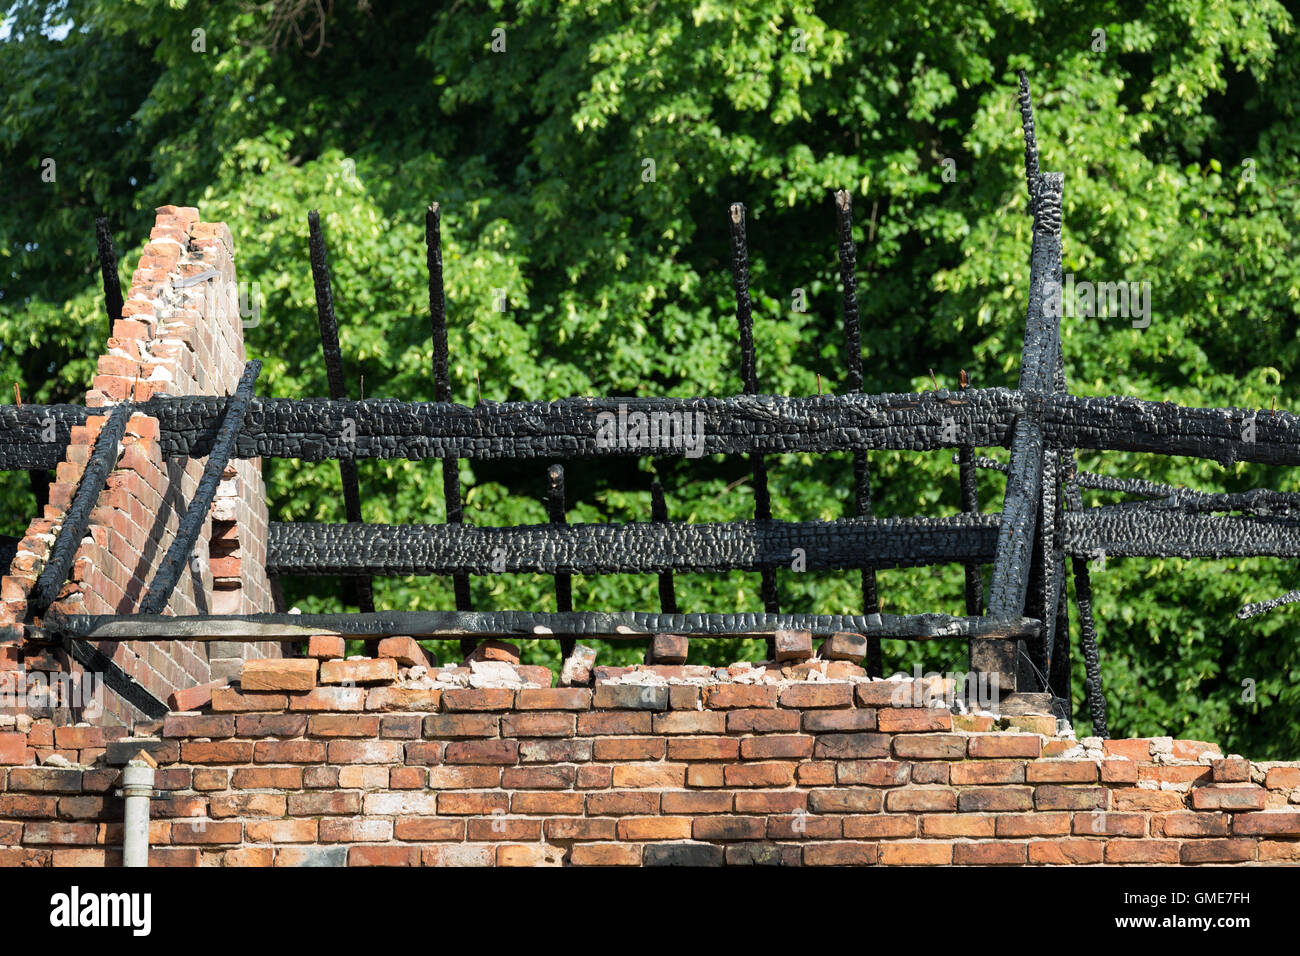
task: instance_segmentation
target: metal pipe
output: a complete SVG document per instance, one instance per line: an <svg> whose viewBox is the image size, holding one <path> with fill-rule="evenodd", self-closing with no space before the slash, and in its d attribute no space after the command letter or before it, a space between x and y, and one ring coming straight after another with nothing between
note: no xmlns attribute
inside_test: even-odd
<svg viewBox="0 0 1300 956"><path fill-rule="evenodd" d="M123 862L124 867L148 867L150 804L155 782L155 768L143 760L138 758L131 761L124 767L122 793L125 800Z"/></svg>

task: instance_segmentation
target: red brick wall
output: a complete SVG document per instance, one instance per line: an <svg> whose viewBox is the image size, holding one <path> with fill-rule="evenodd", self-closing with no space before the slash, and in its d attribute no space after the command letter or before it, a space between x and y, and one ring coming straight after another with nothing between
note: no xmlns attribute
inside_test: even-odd
<svg viewBox="0 0 1300 956"><path fill-rule="evenodd" d="M130 397L142 402L155 395L223 395L233 393L245 361L243 337L230 233L223 223L201 223L196 208L161 207L126 296L122 319L115 324L84 402L88 408L105 408ZM129 422L120 463L107 482L57 606L71 613L123 613L136 608L172 540L203 469L204 460L164 461L158 448L158 420L136 413ZM170 613L191 614L200 611L238 613L272 609L264 567L267 514L259 460L234 462L228 469L199 541L199 569L184 573L167 606ZM27 613L26 597L40 574L107 414L74 430L44 514L32 521L0 588L0 625L23 621ZM105 646L102 650L151 693L165 700L172 691L233 673L242 656L279 655L278 644L205 646L197 643L161 642L152 644ZM108 691L104 720L130 723L139 713ZM25 661L27 670L73 667L57 652ZM176 279L214 268L220 275L190 288L177 288Z"/></svg>
<svg viewBox="0 0 1300 956"><path fill-rule="evenodd" d="M1300 863L1300 764L1263 765L1221 756L1212 744L1164 739L1080 743L1054 736L1051 717L969 717L938 709L893 707L895 684L838 682L774 686L644 687L449 690L335 686L296 692L218 692L208 713L170 715L160 731L158 785L168 796L153 802L154 865L624 865L776 863L790 865ZM119 731L37 724L0 732L0 764L28 763L0 769L0 865L115 865L120 859L122 803L112 795L120 771L104 765L67 769L29 765L53 751L89 763Z"/></svg>

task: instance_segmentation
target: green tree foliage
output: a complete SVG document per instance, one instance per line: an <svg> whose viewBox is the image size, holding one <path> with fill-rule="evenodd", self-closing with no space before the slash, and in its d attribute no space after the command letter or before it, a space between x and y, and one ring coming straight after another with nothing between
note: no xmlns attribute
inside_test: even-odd
<svg viewBox="0 0 1300 956"><path fill-rule="evenodd" d="M831 191L848 187L856 201L867 391L951 388L963 367L977 386L1015 385L1022 341L1030 232L1013 77L1028 69L1036 97L1043 168L1066 173L1065 270L1082 280L1151 282L1151 325L1137 330L1127 318L1067 318L1062 331L1071 390L1209 405L1292 407L1300 396L1297 343L1300 65L1291 16L1274 0L893 3L713 2L334 3L322 22L314 4L124 0L10 3L0 53L5 109L0 124L0 381L20 383L26 401L78 400L103 340L104 316L94 263L93 216L107 213L123 250L123 284L159 204L192 204L234 230L240 277L258 283L265 299L249 350L265 362L262 393L303 397L325 394L306 251L306 211L317 207L328 230L350 392L424 400L433 396L422 234L424 205L442 202L455 400L465 403L588 395L724 395L740 390L726 228L727 203L748 204L761 387L800 396L845 387ZM1105 683L1115 732L1206 737L1263 758L1300 750L1300 653L1294 610L1239 623L1235 608L1296 586L1292 562L1113 560L1094 577ZM753 494L743 459L569 464L570 522L647 520L652 469L665 480L673 519L710 522L752 516ZM953 514L959 501L951 455L873 454L877 514ZM848 457L791 455L770 462L776 517L829 519L853 513ZM544 521L544 462L477 464L463 471L469 521L498 525ZM441 521L444 511L436 463L362 462L365 518L377 522ZM1149 456L1083 454L1084 468L1219 489L1300 488L1294 471ZM336 466L266 463L274 519L343 521ZM961 610L960 568L882 572L887 611ZM857 574L780 574L783 608L829 613L859 609ZM683 609L758 610L757 575L681 575ZM656 608L653 578L576 578L576 608ZM549 578L508 576L473 580L476 607L554 608ZM381 606L451 607L448 580L378 581ZM965 648L887 643L888 667L963 668ZM6 532L20 532L34 504L25 476L9 475L0 486ZM292 580L287 596L308 611L339 608L336 581ZM754 642L697 647L699 656L759 655ZM985 508L1000 508L1001 476L981 475ZM529 643L531 660L551 660L553 646ZM806 290L807 312L794 311L793 289Z"/></svg>

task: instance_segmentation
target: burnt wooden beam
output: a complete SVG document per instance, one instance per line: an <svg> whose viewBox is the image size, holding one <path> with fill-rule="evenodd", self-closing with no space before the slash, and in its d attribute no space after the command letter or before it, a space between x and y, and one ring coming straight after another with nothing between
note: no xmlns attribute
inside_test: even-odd
<svg viewBox="0 0 1300 956"><path fill-rule="evenodd" d="M1259 556L1272 557L1300 557L1300 516L1222 515L1189 514L1168 510L1155 510L1094 508L1065 514L1065 547L1069 554L1091 558L1103 553L1109 557L1139 556L1148 557L1217 558Z"/></svg>
<svg viewBox="0 0 1300 956"><path fill-rule="evenodd" d="M852 234L852 198L846 189L835 193L838 238L837 249L843 291L842 304L848 391L860 394L863 384L862 353L856 271L856 249ZM858 518L873 518L869 461L865 451L855 451L853 455L855 513ZM881 613L875 568L865 567L859 573L864 612L868 617ZM883 675L882 649L879 640L868 640L865 665L869 676L878 677Z"/></svg>
<svg viewBox="0 0 1300 956"><path fill-rule="evenodd" d="M968 445L960 449L956 457L959 470L959 481L963 512L969 514L980 514L980 505L978 487L978 476L974 446ZM964 596L967 615L976 616L983 612L983 588L982 569L980 565L972 562L964 565ZM969 387L969 382L963 370L960 385L963 391Z"/></svg>
<svg viewBox="0 0 1300 956"><path fill-rule="evenodd" d="M426 209L426 258L435 394L435 400L440 403L450 403L452 395L441 240L440 205L435 202ZM442 480L447 524L463 524L463 508L460 483L459 459L453 455L442 457ZM471 610L471 597L469 576L457 573L453 578L453 590L456 609L462 611ZM462 646L462 651L466 656L474 650L473 641L466 641Z"/></svg>
<svg viewBox="0 0 1300 956"><path fill-rule="evenodd" d="M675 615L678 611L673 573L672 571L663 571L658 574L658 590L662 613ZM651 486L652 521L657 524L668 524L668 513L664 490L660 481L655 479Z"/></svg>
<svg viewBox="0 0 1300 956"><path fill-rule="evenodd" d="M123 300L117 266L117 259L107 218L96 218L97 250L105 299L108 322L108 338L113 337L113 325L122 318Z"/></svg>
<svg viewBox="0 0 1300 956"><path fill-rule="evenodd" d="M89 417L98 411L80 406L64 404L40 405L25 404L21 405L0 405L0 471L46 471L55 469L62 461L71 436L71 429L85 424Z"/></svg>
<svg viewBox="0 0 1300 956"><path fill-rule="evenodd" d="M989 643L1031 638L1041 630L1040 622L1028 619L968 618L942 614L882 615L880 623L870 622L862 615L767 614L763 613L670 615L642 612L571 612L567 614L515 611L386 611L356 614L276 614L179 616L163 615L51 615L40 628L27 628L31 637L67 636L98 643L169 640L301 641L313 635L335 635L353 639L374 640L393 635L407 635L420 639L454 639L462 636L555 639L565 636L615 640L643 640L659 632L715 638L769 637L779 630L807 630L820 637L846 631L892 639L915 640L978 640Z"/></svg>
<svg viewBox="0 0 1300 956"><path fill-rule="evenodd" d="M89 527L90 515L118 460L119 448L135 406L129 402L123 402L113 408L95 440L94 448L63 520L46 564L31 592L28 601L28 613L32 616L42 616L56 599L71 570L76 554Z"/></svg>
<svg viewBox="0 0 1300 956"><path fill-rule="evenodd" d="M739 332L741 364L741 378L744 395L758 394L758 385L749 282L749 265L746 232L745 207L740 203L733 203L729 209L729 215L734 289L736 294L736 313ZM764 521L772 519L765 459L761 454L751 453L749 457L752 470L756 520ZM760 589L765 611L771 615L780 612L775 567L763 567L760 572ZM775 660L775 643L769 640L767 660Z"/></svg>
<svg viewBox="0 0 1300 956"><path fill-rule="evenodd" d="M989 514L933 518L843 519L827 522L746 521L708 524L668 523L586 524L509 527L414 525L273 523L269 526L267 568L281 575L359 575L393 576L465 573L503 573L588 574L755 571L780 561L796 547L804 549L809 570L850 570L862 567L908 567L993 559L997 546L999 515Z"/></svg>
<svg viewBox="0 0 1300 956"><path fill-rule="evenodd" d="M717 454L767 454L888 449L926 451L969 443L987 447L1007 446L1015 417L1026 409L1015 392L1007 389L971 390L965 394L943 391L913 394L786 396L744 395L722 398L574 398L548 402L484 403L476 406L386 399L349 400L256 398L237 446L237 458L271 457L318 461L340 458L421 459L454 457L476 460L619 457L695 457ZM160 420L162 453L167 457L203 457L220 421L221 399L211 397L157 397L141 408ZM700 425L701 440L694 448L672 438L686 415ZM648 438L624 448L604 436L614 430L629 431L629 421ZM355 442L342 441L345 418L354 424ZM0 448L6 439L0 415Z"/></svg>
<svg viewBox="0 0 1300 956"><path fill-rule="evenodd" d="M261 361L253 360L246 364L235 394L228 399L226 416L192 498L180 522L175 536L156 572L140 608L142 614L161 614L184 570L189 564L201 531L211 512L211 507L237 435L241 428L261 367Z"/></svg>
<svg viewBox="0 0 1300 956"><path fill-rule="evenodd" d="M318 323L330 397L334 401L345 399L346 393L337 319L335 314L326 246L317 210L311 210L308 215L310 259L317 310ZM348 453L351 442L344 440L349 431L341 428L338 434L342 446L338 458L347 521L362 522L358 471L354 455ZM361 611L370 612L375 610L371 580L360 576L354 583L358 604Z"/></svg>
<svg viewBox="0 0 1300 956"><path fill-rule="evenodd" d="M1043 478L1044 442L1040 416L1028 412L1016 420L997 553L990 590L989 613L999 617L1018 616L1024 612L1028 590ZM1051 395L1060 324L1048 302L1052 293L1050 285L1059 274L1061 250L1061 207L1063 176L1057 173L1045 173L1036 191L1029 300L1019 391L1028 397L1041 398ZM1007 661L977 661L972 645L972 670L1005 673Z"/></svg>
<svg viewBox="0 0 1300 956"><path fill-rule="evenodd" d="M548 470L548 486L547 505L549 521L555 526L564 526L566 522L564 471L562 465L554 464ZM571 577L570 573L557 571L553 576L556 596L557 612L565 613L573 611ZM561 657L566 660L572 655L576 642L573 638L561 638Z"/></svg>

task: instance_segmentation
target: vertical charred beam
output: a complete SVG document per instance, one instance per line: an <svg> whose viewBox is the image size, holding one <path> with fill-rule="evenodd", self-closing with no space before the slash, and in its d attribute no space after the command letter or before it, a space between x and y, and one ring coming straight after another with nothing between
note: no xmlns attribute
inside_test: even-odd
<svg viewBox="0 0 1300 956"><path fill-rule="evenodd" d="M98 255L106 303L108 322L108 338L113 336L113 325L122 318L123 301L118 273L115 250L107 218L97 218L96 223L96 232Z"/></svg>
<svg viewBox="0 0 1300 956"><path fill-rule="evenodd" d="M566 512L564 471L562 465L554 464L548 470L548 497L547 502L549 522L554 525L562 525L566 523ZM554 577L557 607L557 612L566 613L573 610L572 601L571 574L557 572ZM561 637L561 658L567 660L572 654L576 645L576 637Z"/></svg>
<svg viewBox="0 0 1300 956"><path fill-rule="evenodd" d="M436 401L450 403L452 398L440 228L440 204L432 203L426 211L426 245L429 304L433 350L433 367ZM459 458L449 457L442 459L443 473L443 486L447 524L463 524L463 512L460 482ZM469 575L457 574L452 577L457 611L471 610ZM478 642L468 638L461 641L462 653L467 655L473 651Z"/></svg>
<svg viewBox="0 0 1300 956"><path fill-rule="evenodd" d="M737 300L736 312L739 330L743 390L747 394L756 394L758 390L751 301L749 289L749 266L746 235L745 210L743 204L735 203L729 209L734 288ZM771 508L768 488L766 463L762 455L750 455L754 486L756 519L762 521L771 520ZM766 613L780 613L775 569L768 567L761 572L761 592ZM775 659L775 640L768 638L768 660Z"/></svg>
<svg viewBox="0 0 1300 956"><path fill-rule="evenodd" d="M1031 216L1034 212L1034 200L1040 177L1039 156L1032 102L1027 76L1023 69L1018 73L1019 81L1018 101L1021 114L1025 154L1025 170L1029 198L1028 210Z"/></svg>
<svg viewBox="0 0 1300 956"><path fill-rule="evenodd" d="M970 514L978 513L980 509L974 446L964 445L958 449L959 479L963 512ZM980 564L971 562L964 566L965 579L964 584L966 612L968 616L980 616L983 612L983 593L982 570ZM963 391L969 387L969 381L963 370L959 385Z"/></svg>
<svg viewBox="0 0 1300 956"><path fill-rule="evenodd" d="M1099 663L1098 639L1092 608L1092 594L1087 557L1070 557L1075 587L1075 596L1080 625L1080 644L1085 666L1085 693L1090 717L1094 727L1094 735L1104 738L1108 737L1106 708ZM1082 497L1079 485L1072 472L1067 474L1066 489L1070 510L1077 512L1083 509ZM1068 688L1068 671L1065 681Z"/></svg>
<svg viewBox="0 0 1300 956"><path fill-rule="evenodd" d="M81 543L87 532L91 513L118 459L119 447L134 406L128 401L114 407L96 439L93 451L66 513L47 562L30 595L28 602L29 615L42 616L56 598L68 576Z"/></svg>
<svg viewBox="0 0 1300 956"><path fill-rule="evenodd" d="M1017 419L1013 434L1007 484L988 609L995 616L1021 616L1025 609L1043 489L1044 445L1040 417L1031 410ZM1054 282L1059 289L1061 254L1061 202L1064 177L1058 173L1042 174L1036 194L1029 300L1019 388L1030 399L1051 394L1054 382L1059 330L1059 310L1050 306ZM979 671L1001 670L1006 660L977 661L972 648L972 669ZM1014 672L1007 675L1014 682Z"/></svg>
<svg viewBox="0 0 1300 956"><path fill-rule="evenodd" d="M317 211L311 210L309 214L309 247L322 348L331 400L341 400L347 398L341 352L325 243ZM355 460L340 458L339 465L347 520L351 523L362 523L358 472ZM368 577L357 577L355 583L357 602L361 611L366 614L374 611L372 580Z"/></svg>
<svg viewBox="0 0 1300 956"><path fill-rule="evenodd" d="M658 587L661 611L666 614L678 614L673 572L669 571L658 574ZM656 523L667 523L668 515L664 490L660 481L656 478L651 484L652 510L652 521Z"/></svg>
<svg viewBox="0 0 1300 956"><path fill-rule="evenodd" d="M846 189L835 193L838 233L838 253L843 290L843 316L848 390L852 392L861 392L863 383L860 325L856 273L856 250L852 235L852 198ZM854 452L853 458L856 516L866 518L873 517L868 456L866 452ZM865 615L880 615L880 606L875 568L865 567L861 571L861 590ZM883 675L882 647L879 638L869 638L867 644L866 667L870 676L878 677Z"/></svg>
<svg viewBox="0 0 1300 956"><path fill-rule="evenodd" d="M247 363L235 394L228 400L224 416L195 492L180 523L175 537L157 571L139 610L143 614L162 614L184 569L191 560L199 535L209 515L223 472L234 451L236 439L241 430L261 367L261 361L253 360Z"/></svg>

